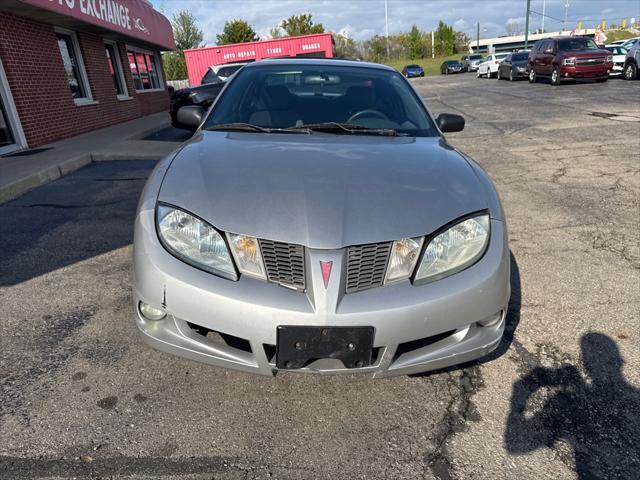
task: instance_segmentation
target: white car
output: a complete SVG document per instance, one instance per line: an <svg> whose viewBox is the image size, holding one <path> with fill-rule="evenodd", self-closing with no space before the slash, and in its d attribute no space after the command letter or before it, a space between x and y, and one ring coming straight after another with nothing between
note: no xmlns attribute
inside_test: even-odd
<svg viewBox="0 0 640 480"><path fill-rule="evenodd" d="M225 82L227 81L227 79L239 70L249 62L240 62L236 63L230 63L210 66L201 81L201 84Z"/></svg>
<svg viewBox="0 0 640 480"><path fill-rule="evenodd" d="M619 46L621 46L626 49L629 50L634 46L639 43L640 43L640 37L635 37L627 39Z"/></svg>
<svg viewBox="0 0 640 480"><path fill-rule="evenodd" d="M614 65L610 72L610 75L621 75L623 70L627 52L629 50L619 45L610 44L612 45L606 45L605 49L609 51L613 54L613 61Z"/></svg>
<svg viewBox="0 0 640 480"><path fill-rule="evenodd" d="M500 64L504 58L509 54L507 53L500 53L496 54L491 54L485 57L484 61L479 64L477 72L477 77L479 78L483 76L490 78L497 76L498 69Z"/></svg>

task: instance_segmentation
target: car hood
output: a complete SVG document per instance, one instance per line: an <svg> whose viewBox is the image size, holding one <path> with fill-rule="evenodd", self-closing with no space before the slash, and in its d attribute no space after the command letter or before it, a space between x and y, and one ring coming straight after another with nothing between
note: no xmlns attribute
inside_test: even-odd
<svg viewBox="0 0 640 480"><path fill-rule="evenodd" d="M323 249L333 249L351 245L372 243L428 234L457 218L472 212L487 209L488 201L480 183L471 167L463 157L438 137L419 138L356 136L318 134L269 134L202 131L178 153L167 172L159 193L159 201L178 206L197 215L221 230Z"/></svg>

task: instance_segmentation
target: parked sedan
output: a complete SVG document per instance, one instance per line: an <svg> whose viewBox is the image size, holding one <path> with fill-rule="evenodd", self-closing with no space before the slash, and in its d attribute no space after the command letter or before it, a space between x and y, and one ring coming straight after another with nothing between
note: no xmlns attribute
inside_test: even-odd
<svg viewBox="0 0 640 480"><path fill-rule="evenodd" d="M513 82L519 78L525 78L528 76L527 71L528 59L529 51L522 51L514 53L508 54L498 66L497 79L508 79Z"/></svg>
<svg viewBox="0 0 640 480"><path fill-rule="evenodd" d="M611 77L612 76L622 75L623 70L624 66L626 57L628 50L618 45L608 45L604 48L609 51L613 54L613 66L609 73Z"/></svg>
<svg viewBox="0 0 640 480"><path fill-rule="evenodd" d="M407 65L403 68L402 73L406 78L419 77L424 77L424 70L420 65L410 64L412 65Z"/></svg>
<svg viewBox="0 0 640 480"><path fill-rule="evenodd" d="M200 126L190 141L156 166L145 186L136 215L134 242L133 293L136 323L144 339L156 349L210 364L269 376L283 370L325 373L371 373L378 377L415 373L442 368L483 357L497 347L503 334L510 292L510 256L504 213L492 181L477 163L448 144L443 132L461 131L465 120L458 115L442 114L434 119L415 90L400 73L390 67L343 60L289 58L252 63L234 75L208 113L198 106L183 107L178 114L180 122Z"/></svg>
<svg viewBox="0 0 640 480"><path fill-rule="evenodd" d="M447 60L441 64L440 73L447 75L450 73L459 73L463 72L463 66L459 61L455 60Z"/></svg>
<svg viewBox="0 0 640 480"><path fill-rule="evenodd" d="M509 54L505 53L501 53L499 54L491 54L485 57L484 61L479 64L477 72L477 77L479 78L483 76L490 78L497 74L499 66L502 61Z"/></svg>
<svg viewBox="0 0 640 480"><path fill-rule="evenodd" d="M176 128L185 129L195 131L196 128L188 125L181 124L178 119L178 112L181 107L192 105L198 105L207 110L225 85L222 81L217 83L206 84L195 87L186 88L175 91L171 97L169 111L172 125Z"/></svg>

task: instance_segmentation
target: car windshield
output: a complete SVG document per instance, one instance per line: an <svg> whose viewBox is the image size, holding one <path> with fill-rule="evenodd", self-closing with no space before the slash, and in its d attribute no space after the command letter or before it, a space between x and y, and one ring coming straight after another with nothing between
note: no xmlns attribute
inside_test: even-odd
<svg viewBox="0 0 640 480"><path fill-rule="evenodd" d="M480 60L484 57L481 55L471 55L469 58L469 60Z"/></svg>
<svg viewBox="0 0 640 480"><path fill-rule="evenodd" d="M358 134L375 133L374 129L417 137L438 135L437 130L418 96L401 74L387 69L339 65L287 63L281 64L262 65L244 69L237 74L219 98L203 126L205 130L235 129L240 124L244 127L262 127L261 132L268 132L272 129L303 128L307 126L310 131L319 124L332 133L353 133L356 129L343 127L357 127Z"/></svg>
<svg viewBox="0 0 640 480"><path fill-rule="evenodd" d="M593 40L586 38L572 38L570 39L564 39L558 42L558 50L561 51L590 50L599 48Z"/></svg>
<svg viewBox="0 0 640 480"><path fill-rule="evenodd" d="M511 60L515 62L516 61L524 61L528 60L528 52L523 52L525 53L516 53L512 55L512 59Z"/></svg>
<svg viewBox="0 0 640 480"><path fill-rule="evenodd" d="M405 68L416 69L422 68L418 65L409 65Z"/></svg>
<svg viewBox="0 0 640 480"><path fill-rule="evenodd" d="M460 63L456 60L452 60L444 62L449 65L457 65Z"/></svg>
<svg viewBox="0 0 640 480"><path fill-rule="evenodd" d="M495 57L497 59L502 59L504 58L509 54L505 53L503 54L496 54Z"/></svg>

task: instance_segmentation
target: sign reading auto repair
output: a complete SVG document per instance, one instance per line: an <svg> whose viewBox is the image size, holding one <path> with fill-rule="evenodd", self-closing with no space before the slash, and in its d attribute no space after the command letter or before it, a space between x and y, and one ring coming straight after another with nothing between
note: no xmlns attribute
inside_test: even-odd
<svg viewBox="0 0 640 480"><path fill-rule="evenodd" d="M168 20L143 0L21 0L22 2L75 18L75 19L134 37L167 49L175 48L171 26Z"/></svg>

